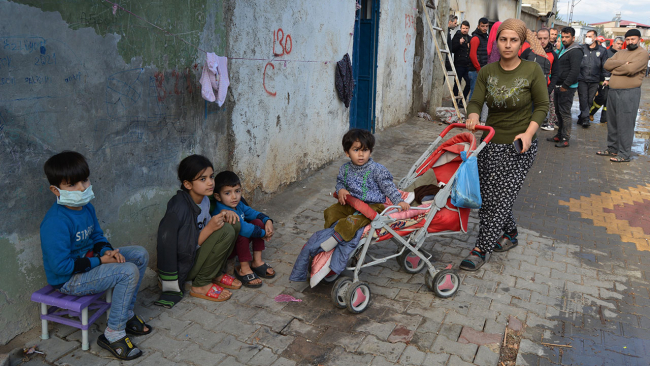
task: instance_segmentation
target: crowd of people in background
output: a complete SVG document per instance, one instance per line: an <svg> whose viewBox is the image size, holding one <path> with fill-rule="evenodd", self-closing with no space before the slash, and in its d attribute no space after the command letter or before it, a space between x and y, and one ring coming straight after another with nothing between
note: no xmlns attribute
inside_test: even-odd
<svg viewBox="0 0 650 366"><path fill-rule="evenodd" d="M607 148L596 154L610 157L611 162L629 162L640 95L641 79L650 75L650 51L642 48L640 30L632 28L622 37L616 37L607 48L607 40L595 30L590 30L586 33L583 44L577 43L575 28L565 27L559 31L554 28L542 28L536 31L528 30L526 39L519 52L520 59L538 63L547 81L550 105L546 118L540 122L540 129L547 131L556 131L554 135L546 139L559 148L566 148L570 146L572 122L571 110L576 92L578 96L580 113L576 123L586 129L590 127L596 113L602 109L599 122L608 123ZM494 38L490 34L496 35L500 22L494 23L492 27L493 32L489 32L490 24L487 18L479 19L476 29L470 34L471 24L466 20L461 22L461 28L452 36L451 32L458 24L458 18L452 14L449 19L448 43L454 61L447 60L447 68L450 72L452 61L459 79L465 82L462 94L467 102L472 98L478 74L485 65L499 60L500 55ZM454 86L454 97L461 100L459 88ZM488 118L482 114L479 120L483 122Z"/></svg>

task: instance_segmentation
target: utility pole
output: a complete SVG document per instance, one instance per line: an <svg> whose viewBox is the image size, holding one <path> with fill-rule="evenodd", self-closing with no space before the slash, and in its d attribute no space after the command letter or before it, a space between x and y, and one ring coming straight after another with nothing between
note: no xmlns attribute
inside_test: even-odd
<svg viewBox="0 0 650 366"><path fill-rule="evenodd" d="M579 4L582 0L578 0L577 2L574 0L572 0L571 3L571 8L569 16L569 22L568 20L569 26L571 26L572 20L572 18L574 10L575 5Z"/></svg>

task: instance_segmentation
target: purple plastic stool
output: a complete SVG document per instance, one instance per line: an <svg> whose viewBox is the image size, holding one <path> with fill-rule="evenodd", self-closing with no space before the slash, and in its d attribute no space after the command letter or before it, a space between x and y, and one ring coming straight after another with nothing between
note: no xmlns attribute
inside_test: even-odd
<svg viewBox="0 0 650 366"><path fill-rule="evenodd" d="M100 316L106 312L108 317L110 312L112 289L100 293L89 295L79 297L79 296L66 295L58 291L49 285L33 293L30 300L41 304L42 335L41 339L49 339L48 324L48 320L78 328L82 330L82 350L89 350L88 331L89 326L95 322ZM106 294L106 302L98 299ZM95 310L95 311L89 319L89 310ZM75 319L70 317L75 317L80 319L80 321Z"/></svg>

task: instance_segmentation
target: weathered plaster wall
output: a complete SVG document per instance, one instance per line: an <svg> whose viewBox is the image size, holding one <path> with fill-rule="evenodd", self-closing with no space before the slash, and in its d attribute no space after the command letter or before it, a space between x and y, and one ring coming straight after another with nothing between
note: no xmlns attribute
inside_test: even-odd
<svg viewBox="0 0 650 366"><path fill-rule="evenodd" d="M0 1L0 103L0 199L1 205L0 241L0 345L37 324L37 306L28 301L31 292L45 284L39 235L39 223L54 200L42 169L43 164L49 156L66 149L77 150L87 157L91 170L91 180L97 198L93 201L101 224L114 246L143 245L151 254L151 265L155 266L155 234L167 201L176 189L175 168L182 157L192 153L201 153L211 157L217 169L226 167L228 150L227 127L231 102L220 109L206 105L200 96L197 80L204 54L120 10L114 14L110 4L100 1L66 0ZM124 0L119 3L131 11L205 49L223 53L226 45L221 1L191 1L179 6L175 0L165 0L154 2Z"/></svg>
<svg viewBox="0 0 650 366"><path fill-rule="evenodd" d="M502 21L507 19L516 17L517 0L458 0L456 1L450 1L450 6L453 11L463 12L463 20L466 20L470 22L470 33L474 31L478 24L478 20L482 17L487 17L491 22Z"/></svg>
<svg viewBox="0 0 650 366"><path fill-rule="evenodd" d="M340 138L349 127L349 111L337 97L334 85L336 62L352 50L352 37L355 9L354 1L345 0L309 2L309 7L304 2L233 0L228 2L226 13L229 46L227 51L230 57L253 59L230 61L231 89L236 104L232 113L232 127L233 145L232 166L242 179L245 190L254 193L254 198L259 199L285 185L301 178L308 171L319 167L341 154Z"/></svg>
<svg viewBox="0 0 650 366"><path fill-rule="evenodd" d="M415 26L414 45L412 95L412 114L416 114L419 112L428 112L430 102L431 86L435 63L439 63L435 49L432 41L434 34L432 34L430 29L420 0L414 2L417 9L417 15L415 19ZM425 8L432 22L434 18L434 11L430 9Z"/></svg>
<svg viewBox="0 0 650 366"><path fill-rule="evenodd" d="M376 107L376 120L375 125L378 130L403 122L411 112L413 96L413 68L415 57L416 20L418 15L416 0L403 1L399 0L382 0L380 4L379 40L378 51Z"/></svg>

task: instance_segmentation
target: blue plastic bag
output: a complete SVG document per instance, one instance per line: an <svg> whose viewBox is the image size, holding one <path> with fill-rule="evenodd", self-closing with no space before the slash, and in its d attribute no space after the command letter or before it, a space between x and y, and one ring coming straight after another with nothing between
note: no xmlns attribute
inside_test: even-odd
<svg viewBox="0 0 650 366"><path fill-rule="evenodd" d="M473 155L469 158L464 150L461 154L462 162L459 167L457 173L451 192L451 202L455 207L470 208L480 208L482 203L480 191L480 185L478 168L476 155Z"/></svg>

